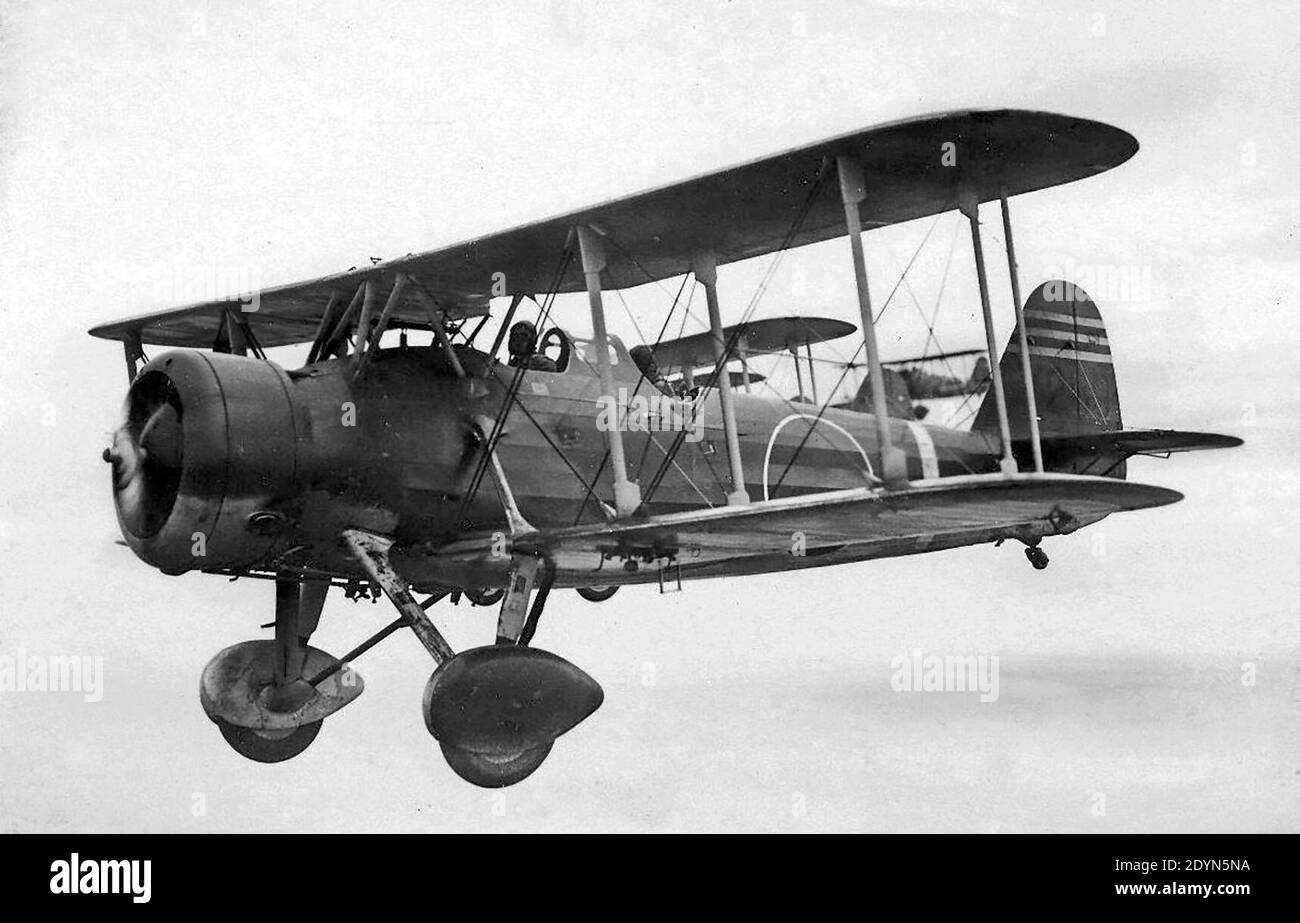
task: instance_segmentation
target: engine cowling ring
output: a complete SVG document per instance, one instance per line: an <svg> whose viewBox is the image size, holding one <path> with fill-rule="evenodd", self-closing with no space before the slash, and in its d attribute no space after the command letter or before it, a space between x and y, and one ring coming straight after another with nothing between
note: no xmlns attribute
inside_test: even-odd
<svg viewBox="0 0 1300 923"><path fill-rule="evenodd" d="M106 455L114 464L115 506L123 536L137 556L166 573L177 574L196 569L240 568L257 564L272 554L282 537L279 530L266 528L264 512L294 494L299 474L298 423L286 373L274 363L239 356L171 350L143 366L127 395L126 420Z"/></svg>

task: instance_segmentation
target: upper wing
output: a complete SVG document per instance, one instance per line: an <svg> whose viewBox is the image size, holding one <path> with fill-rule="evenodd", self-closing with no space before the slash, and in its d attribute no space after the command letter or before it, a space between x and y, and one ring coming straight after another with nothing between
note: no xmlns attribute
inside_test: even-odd
<svg viewBox="0 0 1300 923"><path fill-rule="evenodd" d="M585 287L580 264L559 260L575 224L590 224L608 237L606 287L623 288L687 273L696 252L712 249L720 264L759 256L787 246L800 246L845 234L843 208L836 182L815 184L827 159L845 153L862 161L868 196L860 207L864 227L882 226L950 210L960 186L968 188L982 201L1044 188L1099 173L1128 160L1138 143L1124 131L1101 123L1054 114L1019 110L949 112L880 125L661 188L361 270L263 291L252 323L263 346L309 340L330 296L348 297L363 280L402 271L417 276L450 314L482 311L490 294L573 292ZM120 341L138 334L143 342L209 347L216 336L220 315L232 302L218 300L95 327L91 334ZM424 318L422 306L412 301L413 317ZM393 316L406 319L406 305Z"/></svg>
<svg viewBox="0 0 1300 923"><path fill-rule="evenodd" d="M899 491L857 488L734 506L514 535L511 541L514 552L544 556L561 571L591 573L629 561L704 565L741 558L791 553L795 536L811 556L819 549L923 541L929 544L945 538L1024 530L1038 535L1066 532L1115 512L1159 506L1182 499L1177 491L1107 478L1072 475L975 475L918 481ZM459 539L435 552L446 564L489 568L501 558L492 554L492 536Z"/></svg>
<svg viewBox="0 0 1300 923"><path fill-rule="evenodd" d="M310 281L275 287L222 300L195 304L96 326L89 331L94 336L120 341L137 334L143 344L211 348L219 337L226 312L231 312L250 328L261 346L270 347L313 341L324 310L332 300L342 309L360 285L369 280L377 282L377 300L382 306L393 288L391 275L384 272L389 263ZM488 311L487 291L473 292L423 278L403 289L389 321L394 327L406 323L418 326L430 322L424 294L433 296L451 319L482 315Z"/></svg>
<svg viewBox="0 0 1300 923"><path fill-rule="evenodd" d="M722 328L724 340L730 342L734 336L737 347L732 355L755 356L787 351L810 344L825 342L852 334L857 328L853 324L833 318L791 316L763 319ZM692 368L714 364L715 359L713 334L705 332L662 342L653 347L654 360L662 367Z"/></svg>
<svg viewBox="0 0 1300 923"><path fill-rule="evenodd" d="M904 367L917 364L936 364L945 360L968 357L974 355L987 355L987 350L982 348L950 351L902 359L882 361L882 367Z"/></svg>

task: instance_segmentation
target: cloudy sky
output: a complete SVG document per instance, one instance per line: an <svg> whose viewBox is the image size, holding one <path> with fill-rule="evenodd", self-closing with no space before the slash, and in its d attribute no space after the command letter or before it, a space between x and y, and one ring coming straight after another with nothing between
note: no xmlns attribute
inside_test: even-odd
<svg viewBox="0 0 1300 923"><path fill-rule="evenodd" d="M1300 114L1300 21L1289 4L1168 4L660 3L448 4L2 3L0 14L0 315L7 333L0 388L0 652L102 656L104 697L0 692L0 829L11 830L1124 830L1293 830L1300 826L1295 519L1300 511L1296 387ZM269 584L154 573L118 545L105 465L99 459L126 389L120 348L84 335L92 323L182 303L197 280L240 273L271 286L425 249L895 118L972 105L1026 107L1092 117L1130 130L1143 146L1133 161L1100 177L1014 202L1024 290L1053 275L1106 272L1140 282L1126 291L1093 291L1106 318L1128 425L1225 431L1248 440L1235 452L1132 463L1129 477L1183 490L1185 502L1051 541L1052 568L1034 573L1016 547L983 547L804 574L694 585L676 596L632 589L601 606L555 597L537 642L580 664L606 686L607 701L526 784L496 795L466 787L445 767L418 714L428 656L402 636L362 658L366 696L333 719L304 756L273 768L246 763L228 751L197 705L198 671L217 649L253 636L272 613ZM756 314L817 313L856 319L846 248L835 240L789 256ZM1000 701L890 691L891 659L913 650L1000 657ZM947 348L979 345L978 304L965 236L958 236L938 330ZM931 227L928 219L867 235L873 289L884 295ZM339 654L389 618L380 608L331 600L315 643ZM957 224L942 216L909 279L918 303L933 307ZM650 285L610 311L611 329L630 338L657 319L672 296ZM892 305L881 326L889 355L907 355L924 340L911 301ZM441 616L456 646L486 642L492 616L457 608ZM724 312L747 304L767 264L723 269ZM992 272L999 329L1010 330L1005 272ZM582 298L560 301L562 320L580 331L588 323ZM991 262L1002 254L996 213L987 214Z"/></svg>

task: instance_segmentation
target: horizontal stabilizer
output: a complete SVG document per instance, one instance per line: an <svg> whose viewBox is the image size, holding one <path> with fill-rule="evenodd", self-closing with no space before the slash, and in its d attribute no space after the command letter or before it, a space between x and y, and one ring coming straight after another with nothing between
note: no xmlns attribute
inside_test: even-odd
<svg viewBox="0 0 1300 923"><path fill-rule="evenodd" d="M1243 443L1240 438L1221 434L1151 429L1134 429L1087 433L1075 436L1046 437L1042 441L1044 452L1057 453L1062 456L1096 455L1101 456L1164 455L1173 453L1237 447Z"/></svg>

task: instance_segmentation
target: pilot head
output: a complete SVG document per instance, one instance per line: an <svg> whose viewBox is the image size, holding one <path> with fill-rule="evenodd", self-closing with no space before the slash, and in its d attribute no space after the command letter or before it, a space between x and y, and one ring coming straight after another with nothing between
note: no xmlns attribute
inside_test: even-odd
<svg viewBox="0 0 1300 923"><path fill-rule="evenodd" d="M644 345L636 345L629 350L629 354L638 368L647 379L653 381L660 377L656 362L651 347Z"/></svg>
<svg viewBox="0 0 1300 923"><path fill-rule="evenodd" d="M535 326L531 321L521 320L512 325L509 332L508 343L509 352L512 357L525 356L534 353L537 339L537 331Z"/></svg>

